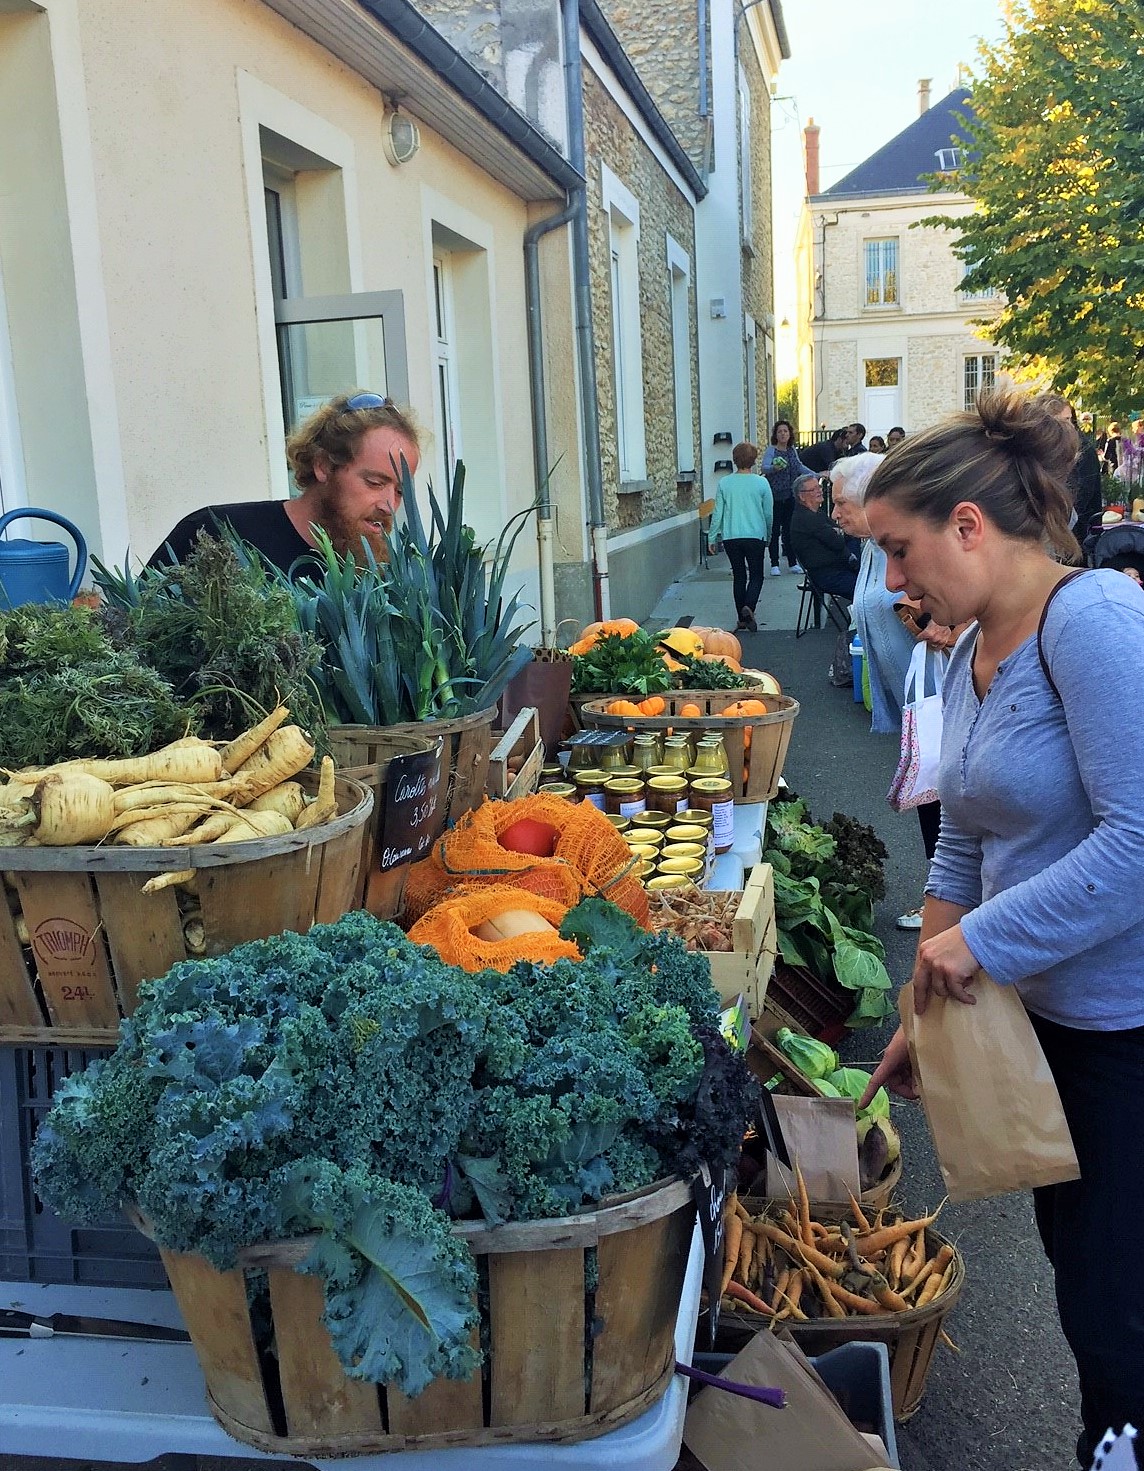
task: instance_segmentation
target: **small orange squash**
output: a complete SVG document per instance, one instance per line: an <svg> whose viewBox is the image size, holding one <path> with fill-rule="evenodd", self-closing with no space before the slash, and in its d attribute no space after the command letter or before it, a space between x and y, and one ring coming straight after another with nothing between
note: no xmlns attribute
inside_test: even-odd
<svg viewBox="0 0 1144 1471"><path fill-rule="evenodd" d="M606 712L610 715L619 715L631 717L637 717L644 713L636 703L625 699L618 699L609 703L606 708Z"/></svg>
<svg viewBox="0 0 1144 1471"><path fill-rule="evenodd" d="M719 629L706 631L703 642L703 646L705 654L712 654L722 656L728 656L737 661L742 659L742 650L740 642L735 635L727 631Z"/></svg>
<svg viewBox="0 0 1144 1471"><path fill-rule="evenodd" d="M666 703L662 696L654 695L646 698L639 702L638 708L643 715L651 717L662 715L666 709Z"/></svg>
<svg viewBox="0 0 1144 1471"><path fill-rule="evenodd" d="M703 713L697 703L691 702L687 702L680 707L677 714L682 718L699 718Z"/></svg>
<svg viewBox="0 0 1144 1471"><path fill-rule="evenodd" d="M755 716L762 716L768 713L767 707L763 701L757 698L749 698L740 702L742 713L746 715Z"/></svg>

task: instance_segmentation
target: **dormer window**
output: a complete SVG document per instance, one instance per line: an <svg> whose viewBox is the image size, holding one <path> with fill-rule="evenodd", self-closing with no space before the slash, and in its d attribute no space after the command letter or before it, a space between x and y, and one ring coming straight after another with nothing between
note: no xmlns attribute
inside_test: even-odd
<svg viewBox="0 0 1144 1471"><path fill-rule="evenodd" d="M936 149L936 155L938 166L938 172L947 173L956 171L960 164L960 150L955 147Z"/></svg>

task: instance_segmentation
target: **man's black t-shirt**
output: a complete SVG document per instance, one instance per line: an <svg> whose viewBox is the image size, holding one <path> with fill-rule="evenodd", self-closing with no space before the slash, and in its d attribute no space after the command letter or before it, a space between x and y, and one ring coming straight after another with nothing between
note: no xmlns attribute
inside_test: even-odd
<svg viewBox="0 0 1144 1471"><path fill-rule="evenodd" d="M220 523L228 523L242 540L254 547L286 574L297 559L315 552L296 529L286 512L284 501L264 501L208 506L186 516L177 524L149 559L148 565L157 567L182 562L193 548L200 529L211 535L218 535Z"/></svg>
<svg viewBox="0 0 1144 1471"><path fill-rule="evenodd" d="M817 442L799 451L800 458L806 468L817 473L826 473L839 456L833 440L828 438Z"/></svg>

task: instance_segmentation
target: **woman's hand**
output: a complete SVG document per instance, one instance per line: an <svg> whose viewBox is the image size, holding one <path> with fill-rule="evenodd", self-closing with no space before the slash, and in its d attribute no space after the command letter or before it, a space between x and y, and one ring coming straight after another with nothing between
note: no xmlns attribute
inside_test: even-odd
<svg viewBox="0 0 1144 1471"><path fill-rule="evenodd" d="M949 998L965 1004L975 1004L976 999L968 990L981 967L964 940L959 923L925 940L919 946L913 975L914 1009L917 1015L923 1014L931 997Z"/></svg>
<svg viewBox="0 0 1144 1471"><path fill-rule="evenodd" d="M910 1060L904 1031L900 1026L885 1050L881 1061L873 1073L871 1081L859 1102L859 1107L867 1106L881 1086L901 1097L912 1100L917 1099L919 1095Z"/></svg>

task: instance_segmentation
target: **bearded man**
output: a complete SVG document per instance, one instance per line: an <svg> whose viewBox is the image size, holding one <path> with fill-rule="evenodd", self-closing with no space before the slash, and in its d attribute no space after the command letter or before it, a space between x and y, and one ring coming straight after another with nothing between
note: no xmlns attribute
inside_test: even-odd
<svg viewBox="0 0 1144 1471"><path fill-rule="evenodd" d="M182 518L148 561L156 567L184 560L202 531L215 535L224 523L286 574L299 558L308 558L317 544L315 528L323 529L340 555L361 554L364 542L380 561L385 556L385 540L401 500L403 464L413 476L419 465L418 435L410 417L391 400L374 393L361 391L335 397L312 414L287 440L286 452L300 495L285 501L262 501L207 506Z"/></svg>

